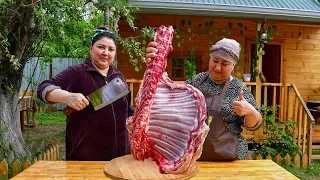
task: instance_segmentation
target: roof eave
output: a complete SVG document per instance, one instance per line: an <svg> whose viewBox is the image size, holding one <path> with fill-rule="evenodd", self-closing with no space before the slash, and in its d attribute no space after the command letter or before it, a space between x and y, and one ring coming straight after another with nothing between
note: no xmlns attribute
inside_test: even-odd
<svg viewBox="0 0 320 180"><path fill-rule="evenodd" d="M142 13L165 14L177 14L186 15L209 16L234 17L241 18L246 18L271 19L289 21L294 21L307 22L319 24L320 22L320 12L316 11L306 11L298 10L280 9L260 7L238 6L232 5L210 4L189 3L171 2L170 3L150 1L138 0L131 0L131 5L134 6L139 7Z"/></svg>

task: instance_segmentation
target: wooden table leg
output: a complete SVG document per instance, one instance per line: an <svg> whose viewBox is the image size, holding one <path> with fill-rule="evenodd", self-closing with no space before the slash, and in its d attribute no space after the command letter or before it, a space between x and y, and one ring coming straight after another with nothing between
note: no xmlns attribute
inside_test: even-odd
<svg viewBox="0 0 320 180"><path fill-rule="evenodd" d="M20 111L20 119L21 131L24 131L24 111Z"/></svg>
<svg viewBox="0 0 320 180"><path fill-rule="evenodd" d="M27 126L29 129L30 126L30 119L29 110L26 110Z"/></svg>
<svg viewBox="0 0 320 180"><path fill-rule="evenodd" d="M37 111L33 111L32 116L33 123L33 127L36 127L36 120L35 115Z"/></svg>

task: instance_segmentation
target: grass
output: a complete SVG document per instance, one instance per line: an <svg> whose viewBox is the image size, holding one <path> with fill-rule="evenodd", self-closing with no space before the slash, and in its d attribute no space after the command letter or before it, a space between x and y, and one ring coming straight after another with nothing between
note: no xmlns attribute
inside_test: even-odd
<svg viewBox="0 0 320 180"><path fill-rule="evenodd" d="M50 113L43 112L39 112L36 114L36 118L38 122L38 125L49 125L62 123L65 124L66 120L66 116L61 111L58 111Z"/></svg>
<svg viewBox="0 0 320 180"><path fill-rule="evenodd" d="M306 168L302 168L284 167L284 168L299 178L303 180L316 180L320 179L320 160L312 160L312 164L311 167ZM318 155L320 154L320 150L314 150L313 153L314 155Z"/></svg>
<svg viewBox="0 0 320 180"><path fill-rule="evenodd" d="M302 168L284 167L284 168L299 178L303 180L316 180L320 179L320 160L313 160L312 162L312 166L307 168Z"/></svg>
<svg viewBox="0 0 320 180"><path fill-rule="evenodd" d="M48 113L42 112L36 113L37 126L34 128L29 128L25 127L24 129L23 136L26 143L28 145L34 142L39 146L43 140L48 148L53 143L59 142L60 156L61 160L65 159L65 135L66 117L63 113L63 112L58 111L56 112Z"/></svg>

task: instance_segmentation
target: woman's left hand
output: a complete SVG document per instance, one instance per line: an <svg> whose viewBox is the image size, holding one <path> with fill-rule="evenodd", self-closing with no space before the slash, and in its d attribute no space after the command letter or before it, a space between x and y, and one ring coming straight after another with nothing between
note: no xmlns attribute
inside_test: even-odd
<svg viewBox="0 0 320 180"><path fill-rule="evenodd" d="M246 115L253 111L254 110L255 110L253 106L249 103L247 102L243 96L243 92L242 90L239 94L239 100L237 101L233 101L232 106L233 104L233 110L237 115L242 116Z"/></svg>

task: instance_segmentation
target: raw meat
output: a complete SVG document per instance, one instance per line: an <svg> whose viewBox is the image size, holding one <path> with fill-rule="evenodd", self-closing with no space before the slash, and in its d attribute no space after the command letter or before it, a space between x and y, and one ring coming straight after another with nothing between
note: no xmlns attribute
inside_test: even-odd
<svg viewBox="0 0 320 180"><path fill-rule="evenodd" d="M160 172L177 174L182 173L191 168L193 164L200 156L202 152L202 146L209 130L205 122L206 118L206 106L203 94L197 89L190 85L182 84L177 84L168 78L167 73L164 73L166 66L168 53L173 49L171 45L173 34L173 29L171 26L167 27L161 26L157 31L156 41L158 45L158 55L149 63L144 75L143 81L136 98L136 110L135 114L127 119L127 127L130 137L131 149L134 159L142 161L150 156L159 165Z"/></svg>

